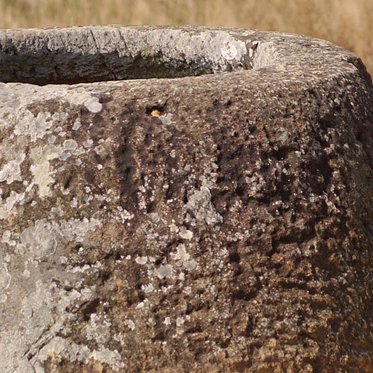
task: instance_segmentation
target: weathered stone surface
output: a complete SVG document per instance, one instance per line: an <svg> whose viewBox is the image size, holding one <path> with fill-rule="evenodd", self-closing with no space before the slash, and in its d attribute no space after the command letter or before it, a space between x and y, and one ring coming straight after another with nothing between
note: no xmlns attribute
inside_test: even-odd
<svg viewBox="0 0 373 373"><path fill-rule="evenodd" d="M242 30L190 28L141 28L113 27L4 31L0 33L0 81L0 107L0 372L254 372L359 373L373 371L373 251L373 86L359 58L329 43L300 36ZM78 83L121 78L137 79L72 85L36 85L19 83Z"/></svg>

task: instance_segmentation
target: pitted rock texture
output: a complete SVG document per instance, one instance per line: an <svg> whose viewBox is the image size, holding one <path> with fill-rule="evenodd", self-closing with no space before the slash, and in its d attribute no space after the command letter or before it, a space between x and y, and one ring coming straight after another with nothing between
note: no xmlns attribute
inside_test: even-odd
<svg viewBox="0 0 373 373"><path fill-rule="evenodd" d="M110 27L8 31L0 33L0 81L0 106L0 372L65 372L136 372L373 373L373 87L364 66L356 56L327 42L299 36L254 31L194 28ZM137 79L83 84L88 81L120 78Z"/></svg>

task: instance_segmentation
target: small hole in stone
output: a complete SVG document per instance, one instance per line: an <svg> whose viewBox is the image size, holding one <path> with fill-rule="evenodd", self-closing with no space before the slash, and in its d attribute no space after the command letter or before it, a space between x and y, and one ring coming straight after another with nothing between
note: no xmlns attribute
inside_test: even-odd
<svg viewBox="0 0 373 373"><path fill-rule="evenodd" d="M229 261L235 263L239 263L240 261L240 255L236 252L232 253L229 256Z"/></svg>
<svg viewBox="0 0 373 373"><path fill-rule="evenodd" d="M146 114L151 116L156 117L160 116L165 110L165 104L161 105L162 104L158 104L156 105L150 105L146 106Z"/></svg>
<svg viewBox="0 0 373 373"><path fill-rule="evenodd" d="M229 99L225 102L224 106L226 107L230 107L232 105L232 101Z"/></svg>
<svg viewBox="0 0 373 373"><path fill-rule="evenodd" d="M100 303L100 300L97 298L83 305L81 308L81 310L83 317L84 320L87 321L89 320L91 314L95 313Z"/></svg>
<svg viewBox="0 0 373 373"><path fill-rule="evenodd" d="M71 184L73 177L72 175L69 175L66 179L63 184L63 187L65 190L68 189Z"/></svg>

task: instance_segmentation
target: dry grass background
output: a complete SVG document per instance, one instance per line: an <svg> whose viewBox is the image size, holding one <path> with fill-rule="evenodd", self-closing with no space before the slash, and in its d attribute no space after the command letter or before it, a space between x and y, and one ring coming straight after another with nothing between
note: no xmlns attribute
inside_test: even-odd
<svg viewBox="0 0 373 373"><path fill-rule="evenodd" d="M373 73L373 0L212 0L0 0L0 28L43 27L96 24L136 24L201 25L239 27L267 30L275 30L293 33L305 34L329 40L351 50L360 56L363 60L371 74Z"/></svg>

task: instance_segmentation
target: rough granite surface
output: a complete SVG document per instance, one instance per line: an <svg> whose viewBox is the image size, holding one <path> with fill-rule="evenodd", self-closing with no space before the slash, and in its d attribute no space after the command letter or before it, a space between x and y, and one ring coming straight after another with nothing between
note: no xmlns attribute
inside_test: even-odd
<svg viewBox="0 0 373 373"><path fill-rule="evenodd" d="M0 252L0 372L22 373L203 372L296 373L372 373L373 367L373 90L371 80L360 60L355 55L327 42L301 36L245 30L108 26L42 30L9 30L0 32Z"/></svg>

